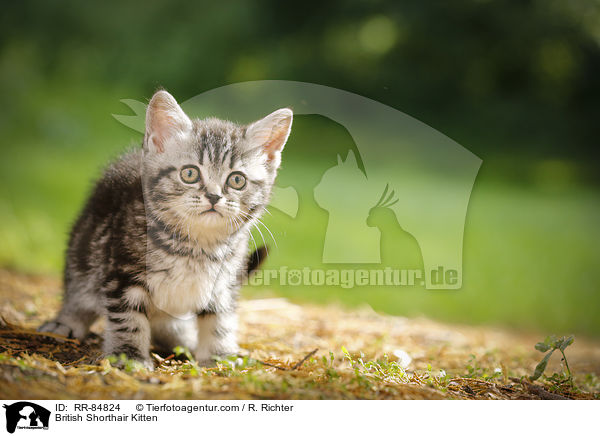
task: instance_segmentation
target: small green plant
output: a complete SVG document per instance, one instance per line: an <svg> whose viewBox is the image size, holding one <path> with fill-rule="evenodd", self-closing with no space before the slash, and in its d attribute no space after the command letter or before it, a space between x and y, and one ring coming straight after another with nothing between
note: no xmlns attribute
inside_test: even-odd
<svg viewBox="0 0 600 436"><path fill-rule="evenodd" d="M325 374L327 375L328 379L333 380L339 378L340 376L336 369L334 367L335 357L333 352L329 351L329 359L324 354L322 357L322 361L325 368ZM345 349L345 347L342 348Z"/></svg>
<svg viewBox="0 0 600 436"><path fill-rule="evenodd" d="M132 359L128 358L125 353L121 353L121 354L117 356L115 355L111 355L107 356L107 359L112 366L115 366L123 369L124 371L129 373L138 371L144 369L144 365L137 361Z"/></svg>
<svg viewBox="0 0 600 436"><path fill-rule="evenodd" d="M426 370L426 383L430 386L435 387L445 392L449 381L451 377L444 369L440 369L437 375L434 373L432 365L428 363Z"/></svg>
<svg viewBox="0 0 600 436"><path fill-rule="evenodd" d="M370 386L369 378L381 381L392 381L400 383L408 383L410 379L403 368L396 361L390 360L386 354L382 358L375 360L364 361L364 355L361 351L358 358L353 357L343 345L342 352L355 371L355 379L359 384Z"/></svg>
<svg viewBox="0 0 600 436"><path fill-rule="evenodd" d="M198 364L191 353L187 347L177 346L172 349L175 356L185 356L188 361L183 364L180 369L192 376L198 376L200 372Z"/></svg>
<svg viewBox="0 0 600 436"><path fill-rule="evenodd" d="M466 378L482 379L486 381L492 381L496 379L502 378L504 375L502 369L498 367L494 368L487 367L480 364L475 354L471 354L466 366L467 373L462 376ZM488 356L487 352L484 357Z"/></svg>
<svg viewBox="0 0 600 436"><path fill-rule="evenodd" d="M253 367L259 367L262 365L258 361L248 356L228 355L230 356L219 357L221 356L213 356L217 364L221 366L225 369L229 369L233 371L241 371Z"/></svg>
<svg viewBox="0 0 600 436"><path fill-rule="evenodd" d="M564 350L574 342L574 336L562 337L558 338L552 335L545 338L544 342L539 342L535 345L535 349L543 353L548 352L537 365L532 376L529 377L532 382L540 378L543 374L546 368L550 358L555 351L559 350L562 355L562 360L565 364L567 375L567 381L574 387L573 379ZM551 377L553 379L557 379L556 374Z"/></svg>

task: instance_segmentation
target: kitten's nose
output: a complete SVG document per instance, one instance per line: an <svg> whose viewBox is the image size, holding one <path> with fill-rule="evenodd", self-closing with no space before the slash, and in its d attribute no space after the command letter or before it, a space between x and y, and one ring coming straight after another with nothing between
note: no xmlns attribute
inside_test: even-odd
<svg viewBox="0 0 600 436"><path fill-rule="evenodd" d="M213 207L218 201L222 197L217 194L206 193L205 195Z"/></svg>

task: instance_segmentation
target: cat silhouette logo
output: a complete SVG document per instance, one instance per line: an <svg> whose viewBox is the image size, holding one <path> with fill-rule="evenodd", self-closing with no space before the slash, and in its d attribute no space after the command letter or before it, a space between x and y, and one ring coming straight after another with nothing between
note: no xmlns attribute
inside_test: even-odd
<svg viewBox="0 0 600 436"><path fill-rule="evenodd" d="M9 433L14 433L16 429L41 429L48 430L49 422L51 412L43 407L31 402L20 401L10 405L4 405L6 417L6 428Z"/></svg>
<svg viewBox="0 0 600 436"><path fill-rule="evenodd" d="M231 84L204 92L182 103L183 109L193 117L215 116L220 118L250 121L278 107L292 107L296 118L301 115L319 115L344 128L352 142L347 149L336 150L334 144L316 134L308 139L320 147L313 149L311 162L305 165L309 172L297 172L307 181L315 170L323 171L320 183L313 185L313 192L297 193L304 187L288 181L288 186L274 186L270 205L297 221L311 215L304 213L312 201L329 215L325 231L319 234L322 244L320 253L310 252L311 259L318 253L322 265L347 268L357 265L364 269L369 265L391 266L397 269L418 269L424 272L424 286L428 289L458 289L462 287L463 239L470 196L482 161L479 157L435 129L387 105L338 89L310 83L272 80ZM145 104L134 100L122 100L135 115L112 115L121 123L139 132L144 132ZM304 224L315 233L321 229L312 222ZM279 183L285 183L285 168L279 176ZM321 168L325 162L330 168ZM294 163L287 160L287 167Z"/></svg>

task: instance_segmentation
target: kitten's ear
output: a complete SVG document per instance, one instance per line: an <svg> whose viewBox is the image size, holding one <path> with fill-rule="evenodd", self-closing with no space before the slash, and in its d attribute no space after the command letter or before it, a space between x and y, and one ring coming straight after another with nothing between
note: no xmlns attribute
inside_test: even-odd
<svg viewBox="0 0 600 436"><path fill-rule="evenodd" d="M293 117L292 109L284 108L276 111L249 126L246 133L251 145L255 147L263 146L263 150L267 155L269 160L274 161L278 167L281 159L281 152L290 134Z"/></svg>
<svg viewBox="0 0 600 436"><path fill-rule="evenodd" d="M164 151L166 142L174 136L179 135L192 129L192 123L188 116L185 114L172 95L166 91L160 90L154 94L148 105L146 115L146 129L144 145L151 151L161 153Z"/></svg>

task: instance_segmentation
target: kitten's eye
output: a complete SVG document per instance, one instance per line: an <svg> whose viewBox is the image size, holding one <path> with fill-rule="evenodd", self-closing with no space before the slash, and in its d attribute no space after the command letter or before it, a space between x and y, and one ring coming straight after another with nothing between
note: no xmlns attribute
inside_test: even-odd
<svg viewBox="0 0 600 436"><path fill-rule="evenodd" d="M240 190L244 188L246 184L246 177L240 172L234 172L229 175L229 176L227 180L227 184L232 188L237 189L235 190Z"/></svg>
<svg viewBox="0 0 600 436"><path fill-rule="evenodd" d="M189 184L197 183L200 178L200 173L198 168L194 166L187 166L183 168L182 168L180 172L180 176L183 182Z"/></svg>

